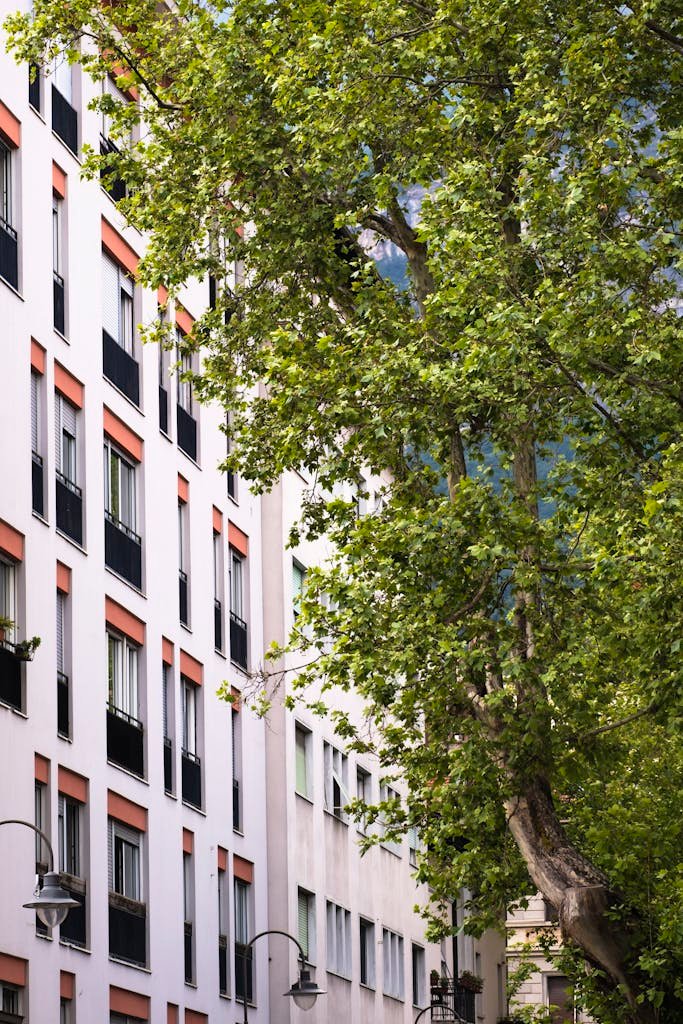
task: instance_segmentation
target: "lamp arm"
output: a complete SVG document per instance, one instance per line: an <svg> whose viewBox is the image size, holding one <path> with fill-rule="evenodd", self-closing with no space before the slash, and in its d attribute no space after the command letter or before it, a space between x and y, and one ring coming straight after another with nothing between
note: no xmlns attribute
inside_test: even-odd
<svg viewBox="0 0 683 1024"><path fill-rule="evenodd" d="M414 1019L413 1024L417 1024L417 1023L423 1016L425 1014L432 1008L431 1004L430 1004L419 1012L416 1018Z"/></svg>
<svg viewBox="0 0 683 1024"><path fill-rule="evenodd" d="M269 929L258 933L245 945L244 950L242 964L243 994L243 1003L244 1013L243 1020L244 1024L248 1024L247 993L247 953L258 939L266 935L270 935L274 934L281 935L287 938L297 946L302 967L305 967L306 961L304 952L302 947L298 940L290 934L282 930L276 929Z"/></svg>
<svg viewBox="0 0 683 1024"><path fill-rule="evenodd" d="M43 831L35 825L27 821L20 819L5 819L0 822L0 826L11 824L15 824L22 825L31 829L40 836L46 847L49 855L49 871L54 872L54 856L52 846L49 839Z"/></svg>

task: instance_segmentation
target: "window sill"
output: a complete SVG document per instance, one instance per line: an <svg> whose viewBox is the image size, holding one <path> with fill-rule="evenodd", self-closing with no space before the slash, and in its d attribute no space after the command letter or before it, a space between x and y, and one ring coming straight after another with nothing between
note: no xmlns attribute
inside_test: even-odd
<svg viewBox="0 0 683 1024"><path fill-rule="evenodd" d="M185 980L184 983L185 987L197 990L198 986L196 982Z"/></svg>
<svg viewBox="0 0 683 1024"><path fill-rule="evenodd" d="M53 325L53 331L62 341L68 345L70 345L68 338L60 331L55 327Z"/></svg>
<svg viewBox="0 0 683 1024"><path fill-rule="evenodd" d="M175 801L178 799L176 794L169 790L164 789L164 795Z"/></svg>
<svg viewBox="0 0 683 1024"><path fill-rule="evenodd" d="M60 937L59 943L60 947L71 950L88 955L88 956L92 955L91 949L85 946L82 946L63 940Z"/></svg>
<svg viewBox="0 0 683 1024"><path fill-rule="evenodd" d="M159 431L160 435L170 443L173 444L173 440L171 436L171 435L159 428Z"/></svg>
<svg viewBox="0 0 683 1024"><path fill-rule="evenodd" d="M0 707L3 707L9 711L10 711L19 717L28 720L28 715L24 712L11 705L0 699Z"/></svg>
<svg viewBox="0 0 683 1024"><path fill-rule="evenodd" d="M340 980L351 984L351 978L328 968L327 967L326 973Z"/></svg>
<svg viewBox="0 0 683 1024"><path fill-rule="evenodd" d="M328 818L332 819L347 829L349 825L349 821L342 818L335 814L327 808L323 808L325 814Z"/></svg>
<svg viewBox="0 0 683 1024"><path fill-rule="evenodd" d="M38 118L43 124L47 124L45 118L39 110L29 103L29 108Z"/></svg>
<svg viewBox="0 0 683 1024"><path fill-rule="evenodd" d="M80 166L82 165L82 161L78 155L74 153L53 128L52 130L52 134L55 139L57 139L60 145L76 162Z"/></svg>
<svg viewBox="0 0 683 1024"><path fill-rule="evenodd" d="M36 930L35 933L35 937L44 941L53 942L54 940L52 935Z"/></svg>
<svg viewBox="0 0 683 1024"><path fill-rule="evenodd" d="M87 549L83 546L74 540L65 533L57 528L56 529L56 534L61 537L69 543L74 548L82 553L87 556Z"/></svg>
<svg viewBox="0 0 683 1024"><path fill-rule="evenodd" d="M231 658L230 661L231 665L239 672L249 678L249 670L236 662Z"/></svg>
<svg viewBox="0 0 683 1024"><path fill-rule="evenodd" d="M295 795L307 803L312 806L314 805L314 801L312 797L296 789L295 790Z"/></svg>
<svg viewBox="0 0 683 1024"><path fill-rule="evenodd" d="M60 740L69 744L73 744L73 740L72 737L63 734L58 732L56 737Z"/></svg>
<svg viewBox="0 0 683 1024"><path fill-rule="evenodd" d="M188 808L206 818L206 811L200 808L195 805L190 803L185 800L182 800L182 805Z"/></svg>
<svg viewBox="0 0 683 1024"><path fill-rule="evenodd" d="M141 407L137 405L120 389L107 377L103 373L103 380L111 387L113 391L120 395L132 409L133 409L140 415L144 417L144 413ZM136 360L138 367L140 367L140 362ZM131 358L135 359L135 355Z"/></svg>
<svg viewBox="0 0 683 1024"><path fill-rule="evenodd" d="M218 648L214 648L214 653L222 659L227 660L226 654L221 650Z"/></svg>
<svg viewBox="0 0 683 1024"><path fill-rule="evenodd" d="M201 472L201 465L186 452L182 447L178 445L177 448L179 453L180 453L193 465ZM197 419L197 429L199 426L199 422Z"/></svg>
<svg viewBox="0 0 683 1024"><path fill-rule="evenodd" d="M191 626L179 620L179 623L182 629L184 629L187 633L192 634L192 630Z"/></svg>
<svg viewBox="0 0 683 1024"><path fill-rule="evenodd" d="M32 509L32 516L38 520L46 526L49 527L49 522L43 515L39 513Z"/></svg>
<svg viewBox="0 0 683 1024"><path fill-rule="evenodd" d="M23 302L25 301L23 295L8 282L4 277L0 276L0 282L17 297Z"/></svg>
<svg viewBox="0 0 683 1024"><path fill-rule="evenodd" d="M120 965L146 974L151 975L152 971L149 967L137 964L109 955L108 959L110 962L120 964Z"/></svg>
<svg viewBox="0 0 683 1024"><path fill-rule="evenodd" d="M227 496L229 501L236 507L239 507L239 502L238 498L234 497L229 494Z"/></svg>
<svg viewBox="0 0 683 1024"><path fill-rule="evenodd" d="M381 850L383 850L393 856L400 860L403 858L401 852L394 850L380 842L379 846Z"/></svg>
<svg viewBox="0 0 683 1024"><path fill-rule="evenodd" d="M382 994L384 998L390 999L397 1003L404 1004L405 1002L405 997L394 995L384 992Z"/></svg>
<svg viewBox="0 0 683 1024"><path fill-rule="evenodd" d="M146 600L146 595L144 591L138 588L133 584L110 567L105 564L105 571L115 578L122 582L134 592Z"/></svg>
<svg viewBox="0 0 683 1024"><path fill-rule="evenodd" d="M143 777L140 776L120 765L108 759L107 760L107 764L112 767L140 783L148 787L149 787L149 781Z"/></svg>
<svg viewBox="0 0 683 1024"><path fill-rule="evenodd" d="M238 828L233 827L233 833L243 838L245 834L244 831Z"/></svg>
<svg viewBox="0 0 683 1024"><path fill-rule="evenodd" d="M359 984L361 989L373 994L373 996L376 992L375 986L368 983L363 983L362 980Z"/></svg>

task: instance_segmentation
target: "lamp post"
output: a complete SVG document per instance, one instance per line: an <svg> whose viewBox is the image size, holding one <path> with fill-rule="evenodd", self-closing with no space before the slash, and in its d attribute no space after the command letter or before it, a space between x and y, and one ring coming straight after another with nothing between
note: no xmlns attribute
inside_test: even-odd
<svg viewBox="0 0 683 1024"><path fill-rule="evenodd" d="M54 857L51 844L45 833L32 823L19 819L7 819L0 821L0 825L18 824L33 830L42 840L47 848L49 856L49 870L43 877L43 885L35 899L22 905L28 909L32 909L36 911L40 919L48 928L57 927L64 921L70 909L80 905L61 887L59 874L54 871Z"/></svg>
<svg viewBox="0 0 683 1024"><path fill-rule="evenodd" d="M274 934L281 935L287 938L297 946L299 953L299 975L297 980L284 995L293 998L294 1002L300 1009L305 1010L311 1009L315 1003L318 995L325 994L325 990L320 989L315 982L311 981L310 973L306 967L306 960L302 946L295 937L284 931L275 929L259 932L245 945L243 953L242 979L243 985L243 1024L248 1024L247 981L247 955L256 941L263 936Z"/></svg>

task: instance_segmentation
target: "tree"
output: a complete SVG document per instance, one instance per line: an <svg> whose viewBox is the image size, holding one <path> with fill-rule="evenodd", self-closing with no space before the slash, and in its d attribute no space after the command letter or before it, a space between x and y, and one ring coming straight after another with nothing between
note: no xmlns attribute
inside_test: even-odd
<svg viewBox="0 0 683 1024"><path fill-rule="evenodd" d="M196 385L232 411L233 466L263 490L288 469L304 466L316 479L300 529L331 534L337 545L336 564L310 574L294 644L319 643L323 652L300 679L361 691L384 763L397 766L411 787L411 806L394 819L418 824L429 851L420 868L439 901L465 885L473 892L471 927L486 927L509 900L537 888L557 907L565 945L588 1006L604 1021L672 1024L683 1015L680 846L681 573L683 352L677 323L677 257L683 181L680 160L681 17L671 0L627 4L546 0L236 0L215 5L181 0L172 14L159 14L156 0L36 2L32 15L9 19L10 40L19 59L43 64L62 48L96 78L110 72L141 91L145 128L134 148L106 160L132 188L120 207L151 239L140 271L148 284L176 287L193 275L212 274L218 300L197 323L194 341L208 352ZM361 487L367 471L391 476L377 512L359 519L354 502L338 497L341 482ZM122 138L138 110L104 99ZM337 713L338 730L359 747L365 740ZM245 269L237 286L226 272L235 260ZM99 174L100 156L89 154L84 172Z"/></svg>

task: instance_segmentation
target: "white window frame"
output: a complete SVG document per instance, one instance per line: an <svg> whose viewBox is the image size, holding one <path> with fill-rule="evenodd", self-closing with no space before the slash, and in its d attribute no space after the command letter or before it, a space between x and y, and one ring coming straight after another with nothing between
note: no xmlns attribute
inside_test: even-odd
<svg viewBox="0 0 683 1024"><path fill-rule="evenodd" d="M64 199L53 191L52 202L52 241L53 263L53 272L63 279L63 219Z"/></svg>
<svg viewBox="0 0 683 1024"><path fill-rule="evenodd" d="M139 679L139 654L140 648L123 635L107 629L107 669L109 705L114 710L139 721L139 700L140 696Z"/></svg>
<svg viewBox="0 0 683 1024"><path fill-rule="evenodd" d="M5 983L0 981L0 1011L21 1015L22 1011L22 997L23 989L17 986Z"/></svg>
<svg viewBox="0 0 683 1024"><path fill-rule="evenodd" d="M241 879L234 878L233 895L235 922L235 943L246 945L250 939L251 917L251 884Z"/></svg>
<svg viewBox="0 0 683 1024"><path fill-rule="evenodd" d="M137 902L144 902L143 867L143 833L119 822L110 817L109 887L111 892L116 893ZM117 870L116 860L118 843L123 859L123 878L120 889L115 889Z"/></svg>
<svg viewBox="0 0 683 1024"><path fill-rule="evenodd" d="M380 782L380 803L388 802L392 800L400 804L401 800L400 794L396 789L385 782ZM392 839L382 838L381 842L381 846L388 851L397 856L401 857L401 842ZM381 814L378 820L380 835L384 836L386 825L386 821Z"/></svg>
<svg viewBox="0 0 683 1024"><path fill-rule="evenodd" d="M78 448L79 410L62 395L55 391L55 448L56 470L67 483L78 487L79 474L78 469Z"/></svg>
<svg viewBox="0 0 683 1024"><path fill-rule="evenodd" d="M244 556L231 547L230 550L230 611L239 619L243 622L246 622L245 611L245 566L246 560Z"/></svg>
<svg viewBox="0 0 683 1024"><path fill-rule="evenodd" d="M181 704L182 726L182 752L196 757L198 753L197 730L198 686L186 677L181 675Z"/></svg>
<svg viewBox="0 0 683 1024"><path fill-rule="evenodd" d="M360 914L359 919L359 949L360 953L359 964L359 974L360 984L374 990L376 983L376 961L375 938L375 923ZM362 976L362 962L363 950L365 954L366 980Z"/></svg>
<svg viewBox="0 0 683 1024"><path fill-rule="evenodd" d="M123 455L109 439L104 438L104 461L105 510L116 524L124 527L136 535L137 519L137 464Z"/></svg>
<svg viewBox="0 0 683 1024"><path fill-rule="evenodd" d="M58 806L58 843L60 871L80 878L82 865L81 846L82 823L81 818L81 804L77 801L59 793Z"/></svg>
<svg viewBox="0 0 683 1024"><path fill-rule="evenodd" d="M295 722L295 792L311 801L313 797L312 772L312 731L299 722Z"/></svg>
<svg viewBox="0 0 683 1024"><path fill-rule="evenodd" d="M412 1005L421 1009L425 1003L426 999L426 953L424 947L414 942L411 945L411 983ZM416 953L418 962L420 963L416 963Z"/></svg>
<svg viewBox="0 0 683 1024"><path fill-rule="evenodd" d="M356 764L356 798L362 801L367 805L372 803L372 773L360 764ZM358 832L365 834L367 826L365 815L358 817L356 826Z"/></svg>
<svg viewBox="0 0 683 1024"><path fill-rule="evenodd" d="M308 964L314 965L316 961L316 917L315 913L316 903L315 894L301 887L297 887L297 938L304 951L305 959Z"/></svg>
<svg viewBox="0 0 683 1024"><path fill-rule="evenodd" d="M135 346L135 282L117 262L103 252L103 328L126 353L133 358ZM109 316L115 310L116 327ZM116 295L108 294L108 289L116 289Z"/></svg>
<svg viewBox="0 0 683 1024"><path fill-rule="evenodd" d="M182 375L186 373L192 373L194 369L192 353L182 349L185 342L185 334L176 326L176 353L178 365L177 382L177 403L189 416L193 416L194 400L192 381L188 379L182 379Z"/></svg>
<svg viewBox="0 0 683 1024"><path fill-rule="evenodd" d="M343 807L351 801L348 790L348 757L343 752L324 740L323 745L324 779L324 805L326 810L340 821L348 823L348 815Z"/></svg>
<svg viewBox="0 0 683 1024"><path fill-rule="evenodd" d="M383 948L383 990L384 994L400 1000L404 1000L405 987L404 946L403 936L389 929L383 928L382 936Z"/></svg>
<svg viewBox="0 0 683 1024"><path fill-rule="evenodd" d="M306 570L297 560L293 560L292 565L292 604L293 620L296 621L300 612L300 604L305 582Z"/></svg>
<svg viewBox="0 0 683 1024"><path fill-rule="evenodd" d="M0 139L0 217L6 227L15 230L14 219L14 178L15 170L14 166L15 156L15 150Z"/></svg>
<svg viewBox="0 0 683 1024"><path fill-rule="evenodd" d="M14 643L16 628L16 593L17 585L15 564L0 557L0 616L10 621L14 625L4 629L4 640L10 643Z"/></svg>
<svg viewBox="0 0 683 1024"><path fill-rule="evenodd" d="M48 834L47 809L47 785L39 780L35 780L34 785L34 824L42 831ZM46 863L43 859L43 850L44 842L40 835L36 834L34 838L35 840L35 857L36 865L43 865Z"/></svg>
<svg viewBox="0 0 683 1024"><path fill-rule="evenodd" d="M74 66L70 64L65 53L62 52L55 57L52 63L49 76L51 82L66 101L73 107L73 77Z"/></svg>
<svg viewBox="0 0 683 1024"><path fill-rule="evenodd" d="M327 948L327 956L326 963L328 971L345 978L351 978L351 917L350 912L343 907L328 900L326 904Z"/></svg>

